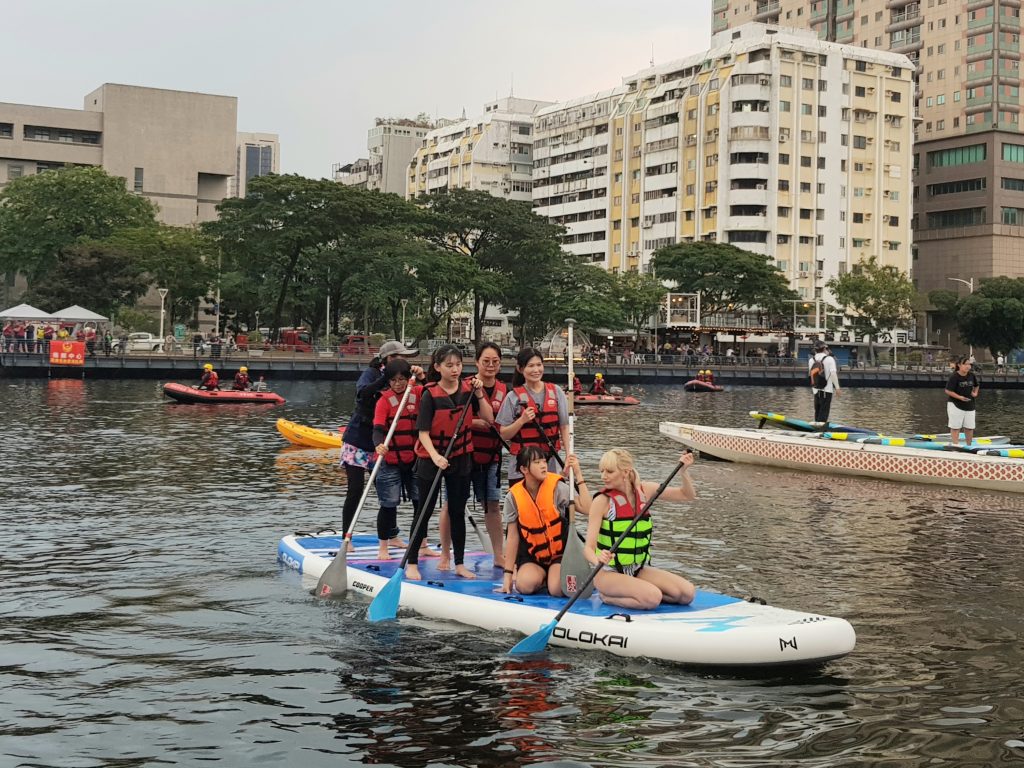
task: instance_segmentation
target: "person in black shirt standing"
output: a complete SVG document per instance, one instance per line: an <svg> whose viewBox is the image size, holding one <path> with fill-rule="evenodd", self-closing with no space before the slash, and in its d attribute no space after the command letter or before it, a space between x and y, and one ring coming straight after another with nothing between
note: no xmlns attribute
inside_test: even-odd
<svg viewBox="0 0 1024 768"><path fill-rule="evenodd" d="M966 356L961 356L955 360L955 369L949 378L944 391L948 398L947 409L952 446L959 445L959 431L963 430L967 446L972 443L976 422L976 408L975 401L979 393L979 380L972 370L970 359Z"/></svg>

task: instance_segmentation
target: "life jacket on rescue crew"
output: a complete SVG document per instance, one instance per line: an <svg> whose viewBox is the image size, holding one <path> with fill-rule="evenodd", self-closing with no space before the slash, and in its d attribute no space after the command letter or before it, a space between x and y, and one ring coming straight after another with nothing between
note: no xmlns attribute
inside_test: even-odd
<svg viewBox="0 0 1024 768"><path fill-rule="evenodd" d="M245 391L249 389L251 385L249 377L247 373L239 372L235 374L233 388L236 390Z"/></svg>
<svg viewBox="0 0 1024 768"><path fill-rule="evenodd" d="M603 377L599 379L595 378L592 384L590 392L592 394L602 395L606 394L606 389Z"/></svg>
<svg viewBox="0 0 1024 768"><path fill-rule="evenodd" d="M202 376L200 386L208 390L215 390L219 388L219 375L214 371L205 371Z"/></svg>
<svg viewBox="0 0 1024 768"><path fill-rule="evenodd" d="M423 387L421 402L429 395L433 400L434 412L429 435L436 452L444 455L453 436L462 411L466 405L467 399L475 396L468 380L462 382L458 391L451 396L441 388L439 382L432 382ZM473 440L468 421L471 416L467 414L467 419L448 456L450 460L467 453L471 453L473 449ZM429 454L417 438L414 451L417 457L429 459Z"/></svg>
<svg viewBox="0 0 1024 768"><path fill-rule="evenodd" d="M392 391L382 397L386 405L385 421L383 425L385 433L389 430L394 419L398 419L385 459L386 463L391 465L410 464L415 460L418 443L418 432L416 428L419 400L423 387L410 384L413 388L409 395L402 413L398 413L402 397Z"/></svg>
<svg viewBox="0 0 1024 768"><path fill-rule="evenodd" d="M558 411L557 387L551 383L545 382L542 404L539 408L532 396L524 386L515 387L513 391L518 398L520 413L531 407L537 412L535 420L524 424L516 435L509 440L511 453L517 456L524 446L533 445L538 446L547 453L551 450L544 437L545 433L554 446L556 452L560 450L560 423Z"/></svg>
<svg viewBox="0 0 1024 768"><path fill-rule="evenodd" d="M646 504L646 496L638 486L634 491L639 510L634 509L625 494L615 489L605 488L598 493L609 498L610 511L614 513L614 520L606 518L602 520L596 544L600 550L610 550L614 544ZM643 565L650 561L649 551L653 527L649 512L644 512L628 536L613 554L610 564L621 573L626 567Z"/></svg>
<svg viewBox="0 0 1024 768"><path fill-rule="evenodd" d="M473 455L473 462L478 465L486 466L499 460L502 446L501 442L493 427L489 426L484 429L472 427ZM503 382L496 380L493 391L489 397L494 415L497 414L507 393L507 386ZM486 395L486 388L483 393Z"/></svg>
<svg viewBox="0 0 1024 768"><path fill-rule="evenodd" d="M523 480L514 484L508 490L515 500L518 515L517 520L520 536L520 550L538 563L545 566L560 562L567 538L568 529L555 504L555 491L562 476L549 472L538 489L536 498L532 497Z"/></svg>

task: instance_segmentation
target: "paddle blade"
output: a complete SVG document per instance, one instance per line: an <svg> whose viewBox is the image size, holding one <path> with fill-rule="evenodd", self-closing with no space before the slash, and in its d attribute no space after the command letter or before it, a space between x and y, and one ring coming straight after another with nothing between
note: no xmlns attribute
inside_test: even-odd
<svg viewBox="0 0 1024 768"><path fill-rule="evenodd" d="M561 562L560 577L562 593L568 596L573 596L587 579L593 567L587 560L584 553L584 546L573 526L571 525L565 551ZM594 589L592 579L587 585L580 597L582 600L590 597Z"/></svg>
<svg viewBox="0 0 1024 768"><path fill-rule="evenodd" d="M371 602L368 611L368 617L371 622L376 622L396 619L401 591L401 587L404 571L400 568L389 580Z"/></svg>
<svg viewBox="0 0 1024 768"><path fill-rule="evenodd" d="M515 655L522 655L539 653L545 650L546 646L556 627L557 621L553 620L542 627L536 632L522 640L510 649L509 653Z"/></svg>
<svg viewBox="0 0 1024 768"><path fill-rule="evenodd" d="M314 592L315 596L325 599L340 597L347 591L347 565L345 552L346 542L343 538L338 552L319 579Z"/></svg>
<svg viewBox="0 0 1024 768"><path fill-rule="evenodd" d="M490 537L481 530L473 516L469 514L468 519L480 543L481 548L489 555L494 555L493 548L490 539Z"/></svg>

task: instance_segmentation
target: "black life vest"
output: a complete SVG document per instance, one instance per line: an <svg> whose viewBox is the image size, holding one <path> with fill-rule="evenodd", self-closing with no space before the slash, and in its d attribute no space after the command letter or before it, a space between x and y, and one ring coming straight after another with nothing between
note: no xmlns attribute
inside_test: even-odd
<svg viewBox="0 0 1024 768"><path fill-rule="evenodd" d="M513 390L519 401L520 413L531 407L536 410L536 419L523 425L517 434L509 441L512 454L517 456L524 446L533 445L538 446L547 453L551 452L547 441L544 436L546 434L553 445L556 452L560 449L560 422L558 410L557 387L553 384L544 382L545 393L540 408L524 386L517 387Z"/></svg>
<svg viewBox="0 0 1024 768"><path fill-rule="evenodd" d="M424 386L421 402L429 395L433 400L434 412L430 430L430 439L436 451L444 455L453 436L462 411L465 407L467 399L475 396L468 381L465 381L457 392L450 396L440 386L437 381ZM466 420L448 456L450 460L463 454L472 452L473 447L472 433L468 423L471 415L467 414ZM429 459L428 452L417 439L415 447L415 455L421 458Z"/></svg>

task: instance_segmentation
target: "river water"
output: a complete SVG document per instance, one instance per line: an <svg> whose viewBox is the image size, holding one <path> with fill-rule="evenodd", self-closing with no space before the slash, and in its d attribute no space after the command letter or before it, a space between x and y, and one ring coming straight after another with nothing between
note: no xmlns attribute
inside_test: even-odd
<svg viewBox="0 0 1024 768"><path fill-rule="evenodd" d="M0 410L4 415L0 459L0 513L5 541L0 567L0 766L286 765L503 766L986 766L1024 763L1024 654L1022 650L1024 496L776 471L702 460L693 471L701 498L693 505L660 505L656 546L659 563L685 573L701 587L847 618L859 632L855 653L816 670L718 673L557 648L541 659L511 659L505 652L518 638L409 618L378 626L365 621L366 600L353 594L330 604L313 599L299 576L275 563L275 543L286 532L338 524L345 483L329 453L288 449L273 427L276 417L332 428L346 419L354 396L352 383L283 383L284 407L182 406L165 401L153 382L0 380ZM757 408L808 418L812 410L809 390L740 387L712 395L648 386L639 408L581 410L577 423L579 454L592 475L602 449L616 445L633 449L646 479L659 480L669 472L679 447L657 433L659 420L754 425L745 412ZM941 391L847 389L833 407L834 420L901 431L941 431L945 417ZM1017 434L1024 419L1024 393L982 391L978 434Z"/></svg>

